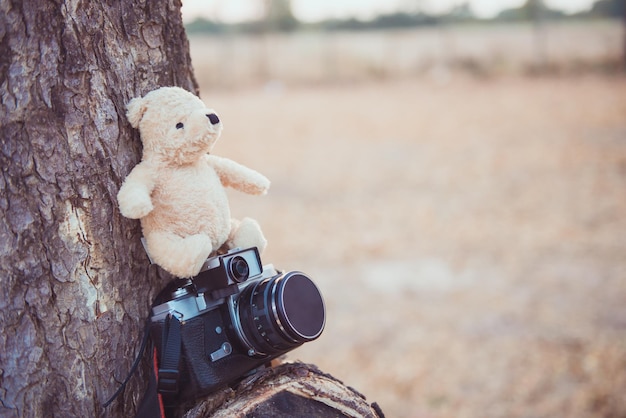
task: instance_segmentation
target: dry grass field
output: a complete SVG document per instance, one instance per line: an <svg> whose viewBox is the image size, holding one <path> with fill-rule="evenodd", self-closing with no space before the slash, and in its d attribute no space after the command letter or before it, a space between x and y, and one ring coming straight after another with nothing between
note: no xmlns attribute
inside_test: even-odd
<svg viewBox="0 0 626 418"><path fill-rule="evenodd" d="M445 81L452 71L460 69L482 77L498 75L522 74L534 71L538 65L547 66L552 72L573 73L588 69L613 69L619 61L623 43L624 29L619 21L601 20L589 22L551 22L538 29L531 24L447 25L406 30L359 32L300 32L289 35L271 34L260 36L236 36L210 37L195 36L191 38L191 51L198 80L202 85L235 88L252 85L262 79L273 79L288 83L333 83L360 80L380 80L427 75Z"/></svg>
<svg viewBox="0 0 626 418"><path fill-rule="evenodd" d="M626 76L598 75L523 77L518 75L478 78L454 73L444 80L425 76L354 83L289 86L281 84L233 89L202 84L202 98L219 112L226 128L214 151L257 169L273 180L269 195L258 198L232 192L231 205L236 217L251 216L259 220L270 243L262 258L280 268L306 271L319 284L326 299L328 319L324 335L287 356L315 364L377 401L389 417L626 417Z"/></svg>

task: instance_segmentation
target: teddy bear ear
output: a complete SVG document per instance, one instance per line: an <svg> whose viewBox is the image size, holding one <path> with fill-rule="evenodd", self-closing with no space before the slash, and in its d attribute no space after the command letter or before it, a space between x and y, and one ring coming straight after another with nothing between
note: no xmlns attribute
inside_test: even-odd
<svg viewBox="0 0 626 418"><path fill-rule="evenodd" d="M127 106L127 111L126 115L132 127L138 128L140 122L147 108L144 102L145 102L143 98L134 98L128 102Z"/></svg>

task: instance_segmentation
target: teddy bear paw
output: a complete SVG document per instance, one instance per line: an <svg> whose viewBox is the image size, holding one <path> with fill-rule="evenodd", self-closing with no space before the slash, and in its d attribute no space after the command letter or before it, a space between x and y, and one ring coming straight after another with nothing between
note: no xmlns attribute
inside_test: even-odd
<svg viewBox="0 0 626 418"><path fill-rule="evenodd" d="M244 218L241 222L233 220L231 235L227 244L231 248L237 247L242 248L257 247L257 248L261 254L266 247L267 241L264 236L259 225L256 220L249 218Z"/></svg>
<svg viewBox="0 0 626 418"><path fill-rule="evenodd" d="M259 184L259 188L261 192L260 194L264 195L268 193L270 186L270 180L264 177L260 185Z"/></svg>
<svg viewBox="0 0 626 418"><path fill-rule="evenodd" d="M118 200L120 211L124 217L132 219L139 219L149 214L154 209L149 195L141 193L129 193L129 189L122 189L118 194Z"/></svg>
<svg viewBox="0 0 626 418"><path fill-rule="evenodd" d="M251 183L246 191L251 194L256 195L264 195L268 193L271 183L269 179L259 173L255 173L254 177L251 179Z"/></svg>
<svg viewBox="0 0 626 418"><path fill-rule="evenodd" d="M153 262L159 265L171 274L181 278L186 278L196 276L213 249L211 240L207 235L199 234L183 237L177 235L172 233L160 231L150 231L146 236L148 251Z"/></svg>
<svg viewBox="0 0 626 418"><path fill-rule="evenodd" d="M202 266L212 251L213 247L210 238L205 235L198 234L186 238L186 245L189 245L190 251L190 259L188 262L187 276L183 277L192 277L198 274Z"/></svg>
<svg viewBox="0 0 626 418"><path fill-rule="evenodd" d="M210 238L206 235L198 234L183 238L176 244L176 248L171 248L166 255L167 259L163 259L161 265L172 274L182 278L195 276L199 273L201 268L213 249Z"/></svg>

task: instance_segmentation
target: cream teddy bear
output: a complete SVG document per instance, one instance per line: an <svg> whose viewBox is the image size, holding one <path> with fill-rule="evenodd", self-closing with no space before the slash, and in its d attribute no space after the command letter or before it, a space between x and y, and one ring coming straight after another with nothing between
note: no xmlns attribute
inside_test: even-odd
<svg viewBox="0 0 626 418"><path fill-rule="evenodd" d="M177 277L191 277L197 275L206 258L223 246L227 248L256 246L262 252L267 243L257 222L247 217L240 221L231 218L225 187L231 187L246 193L260 195L266 193L270 185L269 180L259 173L228 159L209 154L222 131L222 124L218 116L195 95L179 87L163 87L147 93L143 98L132 99L127 106L127 118L132 126L139 129L143 146L142 160L129 174L122 185L117 196L121 214L128 218L140 219L149 255L154 262Z"/></svg>

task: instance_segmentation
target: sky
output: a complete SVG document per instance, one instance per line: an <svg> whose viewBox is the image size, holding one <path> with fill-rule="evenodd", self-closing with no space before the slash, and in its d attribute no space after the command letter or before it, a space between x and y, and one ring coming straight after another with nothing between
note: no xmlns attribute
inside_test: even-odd
<svg viewBox="0 0 626 418"><path fill-rule="evenodd" d="M400 10L421 10L428 13L439 13L444 12L456 5L463 4L466 0L292 0L292 9L295 16L300 20L306 22L314 22L329 18L354 18L367 19L382 13L388 13ZM262 0L183 0L183 19L187 22L199 17L228 22L233 22L256 19L260 17ZM501 10L520 6L526 0L468 0L470 5L477 16L486 18L493 17ZM544 0L545 4L552 8L571 13L587 9L593 4L593 0Z"/></svg>

